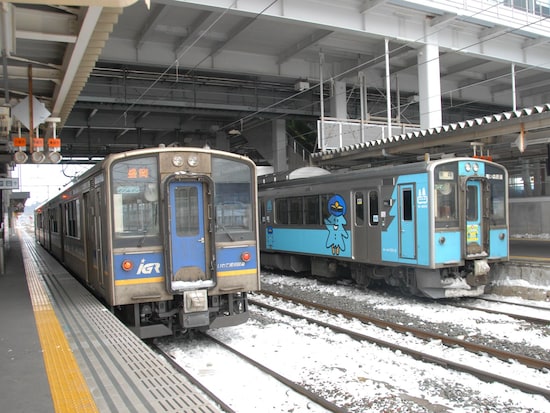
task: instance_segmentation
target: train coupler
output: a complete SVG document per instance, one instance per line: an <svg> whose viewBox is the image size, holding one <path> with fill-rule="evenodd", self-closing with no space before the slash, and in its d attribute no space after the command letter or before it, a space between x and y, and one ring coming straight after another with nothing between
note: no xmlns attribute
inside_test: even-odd
<svg viewBox="0 0 550 413"><path fill-rule="evenodd" d="M481 286L483 285L487 285L489 281L489 275L490 267L487 260L477 260L473 262L473 266L472 271L467 273L466 280L467 284L473 287Z"/></svg>
<svg viewBox="0 0 550 413"><path fill-rule="evenodd" d="M194 290L192 291L185 291L183 294L183 303L179 312L179 317L181 328L193 328L207 326L210 324L210 320L208 308L208 299L206 290Z"/></svg>

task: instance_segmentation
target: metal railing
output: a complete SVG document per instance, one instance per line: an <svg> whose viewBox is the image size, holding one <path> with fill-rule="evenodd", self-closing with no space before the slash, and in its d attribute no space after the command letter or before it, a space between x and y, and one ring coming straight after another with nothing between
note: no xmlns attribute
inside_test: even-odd
<svg viewBox="0 0 550 413"><path fill-rule="evenodd" d="M394 122L389 131L387 122L380 120L376 120L372 118L367 121L356 120L352 119L342 120L327 118L323 120L318 120L318 147L321 151L349 146L356 144L372 141L384 141L393 136L420 130L420 125Z"/></svg>

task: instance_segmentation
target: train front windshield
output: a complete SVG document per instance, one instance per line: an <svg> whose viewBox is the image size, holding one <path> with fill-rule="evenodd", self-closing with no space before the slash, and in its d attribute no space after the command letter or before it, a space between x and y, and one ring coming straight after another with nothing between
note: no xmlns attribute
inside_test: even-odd
<svg viewBox="0 0 550 413"><path fill-rule="evenodd" d="M228 159L220 158L212 158L212 178L215 184L215 196L216 240L221 241L232 241L236 239L244 240L245 239L254 239L253 216L254 206L252 202L252 194L254 174L250 167L246 164Z"/></svg>
<svg viewBox="0 0 550 413"><path fill-rule="evenodd" d="M459 184L458 175L458 164L454 163L448 163L436 167L434 171L435 197L435 216L437 228L450 228L459 226L458 200L458 188ZM506 171L498 165L494 165L487 163L484 170L484 178L488 181L490 192L489 213L491 226L506 225ZM467 204L471 209L466 211L468 218L472 218L477 211L474 207L480 202L475 199L477 193L468 188L467 197Z"/></svg>
<svg viewBox="0 0 550 413"><path fill-rule="evenodd" d="M158 169L156 156L121 161L113 165L112 173L114 240L116 247L126 247L152 245L160 245L160 239L158 176ZM255 235L253 215L254 208L253 201L254 172L248 164L229 159L212 157L212 180L214 184L214 209L216 241L253 240Z"/></svg>
<svg viewBox="0 0 550 413"><path fill-rule="evenodd" d="M119 162L114 165L112 171L113 208L114 236L116 246L141 246L145 244L151 245L160 243L157 160L155 156Z"/></svg>
<svg viewBox="0 0 550 413"><path fill-rule="evenodd" d="M458 227L458 194L457 190L458 178L457 163L437 166L434 173L435 187L435 209L436 227Z"/></svg>
<svg viewBox="0 0 550 413"><path fill-rule="evenodd" d="M507 206L506 195L507 186L506 172L504 168L497 165L491 165L487 164L485 170L485 177L488 179L490 187L490 209L491 225L495 226L500 225L506 225L506 219L507 215L506 210Z"/></svg>

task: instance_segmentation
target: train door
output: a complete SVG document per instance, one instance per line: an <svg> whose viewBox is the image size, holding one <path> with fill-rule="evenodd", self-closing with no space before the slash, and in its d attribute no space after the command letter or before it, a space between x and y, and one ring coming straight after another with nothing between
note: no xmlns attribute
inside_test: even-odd
<svg viewBox="0 0 550 413"><path fill-rule="evenodd" d="M99 290L103 289L102 269L101 256L102 258L101 237L101 225L99 208L101 207L100 190L97 187L84 195L84 205L86 228L86 242L88 246L87 251L87 281L94 289Z"/></svg>
<svg viewBox="0 0 550 413"><path fill-rule="evenodd" d="M466 254L469 256L474 255L487 254L487 234L485 233L486 225L484 225L484 217L488 214L483 210L486 208L483 195L484 194L482 181L476 180L468 180L466 184Z"/></svg>
<svg viewBox="0 0 550 413"><path fill-rule="evenodd" d="M259 199L260 211L260 239L259 237L260 244L260 248L263 250L272 248L272 238L267 236L267 230L272 232L273 214L273 203L271 199L261 198Z"/></svg>
<svg viewBox="0 0 550 413"><path fill-rule="evenodd" d="M173 181L168 184L169 206L168 220L170 253L168 259L170 269L171 279L169 287L174 291L183 290L191 288L195 289L199 285L203 287L214 286L213 272L210 264L212 261L207 242L206 234L208 234L209 217L205 215L205 192L207 188L205 183L195 181L191 182Z"/></svg>
<svg viewBox="0 0 550 413"><path fill-rule="evenodd" d="M83 209L82 223L83 233L82 233L84 244L84 249L86 252L86 264L85 280L86 284L90 283L89 277L90 271L90 263L93 255L91 251L93 248L93 244L90 239L90 233L92 232L90 226L90 221L93 220L91 211L92 210L89 205L89 193L87 192L82 195Z"/></svg>
<svg viewBox="0 0 550 413"><path fill-rule="evenodd" d="M58 222L59 247L60 248L59 253L58 251L61 262L65 263L65 254L66 232L65 226L66 208L66 204L60 204L56 213Z"/></svg>
<svg viewBox="0 0 550 413"><path fill-rule="evenodd" d="M416 259L416 225L414 188L414 184L403 184L399 186L399 254L400 258L411 259Z"/></svg>
<svg viewBox="0 0 550 413"><path fill-rule="evenodd" d="M53 214L52 209L48 209L47 212L47 229L45 233L45 248L49 251L51 251L51 242L53 227L54 218Z"/></svg>
<svg viewBox="0 0 550 413"><path fill-rule="evenodd" d="M378 190L375 188L364 191L358 191L354 193L355 211L355 218L353 236L353 244L354 248L353 255L359 260L368 260L374 262L378 260L381 255L381 244L379 222L379 213Z"/></svg>

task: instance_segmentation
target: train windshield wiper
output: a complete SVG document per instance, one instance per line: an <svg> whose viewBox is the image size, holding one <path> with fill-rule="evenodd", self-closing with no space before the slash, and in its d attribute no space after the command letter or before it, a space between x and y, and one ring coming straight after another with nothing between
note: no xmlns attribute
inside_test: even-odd
<svg viewBox="0 0 550 413"><path fill-rule="evenodd" d="M137 245L138 248L141 248L143 245L146 238L148 234L149 230L150 229L146 228L142 231L143 233L142 237L138 240Z"/></svg>
<svg viewBox="0 0 550 413"><path fill-rule="evenodd" d="M217 229L220 228L224 231L222 232L227 235L230 240L230 241L234 242L235 240L228 229L222 224L216 222L216 227Z"/></svg>

